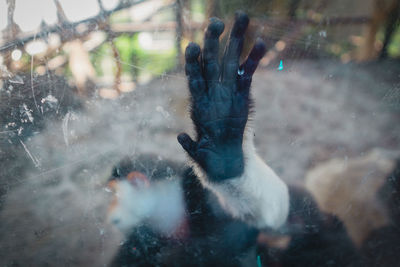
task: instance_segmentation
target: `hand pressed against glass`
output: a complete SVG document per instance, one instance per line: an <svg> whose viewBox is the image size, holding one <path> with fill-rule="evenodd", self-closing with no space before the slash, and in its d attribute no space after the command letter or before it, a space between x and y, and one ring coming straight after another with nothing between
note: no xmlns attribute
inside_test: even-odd
<svg viewBox="0 0 400 267"><path fill-rule="evenodd" d="M178 135L178 141L191 157L207 174L212 181L219 181L240 176L244 169L244 159L242 146L244 132L248 118L251 101L249 92L253 73L256 69L259 62L266 52L266 46L262 40L257 40L248 57L240 67L239 60L242 50L245 32L249 22L247 15L241 12L236 12L235 20L221 63L218 59L219 38L224 29L224 23L216 18L212 18L205 34L203 53L197 44L191 42L186 49L185 55L186 63L185 67L188 78L192 106L191 117L195 126L197 137L195 142L185 133Z"/></svg>

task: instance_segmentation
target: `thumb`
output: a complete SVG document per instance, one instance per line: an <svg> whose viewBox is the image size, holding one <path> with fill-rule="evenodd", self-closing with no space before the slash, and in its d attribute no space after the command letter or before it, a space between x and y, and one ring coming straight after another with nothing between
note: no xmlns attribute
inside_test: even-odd
<svg viewBox="0 0 400 267"><path fill-rule="evenodd" d="M189 135L185 133L182 133L177 136L178 143L179 142L185 151L194 159L195 159L196 146L196 142L193 141Z"/></svg>

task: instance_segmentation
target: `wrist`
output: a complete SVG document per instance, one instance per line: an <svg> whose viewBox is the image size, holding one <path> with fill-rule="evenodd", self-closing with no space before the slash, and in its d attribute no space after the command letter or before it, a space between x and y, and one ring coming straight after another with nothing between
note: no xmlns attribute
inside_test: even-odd
<svg viewBox="0 0 400 267"><path fill-rule="evenodd" d="M213 182L218 182L230 179L241 176L244 171L244 158L243 151L241 143L239 144L228 144L223 144L217 145L210 151L208 151L207 156L203 157L204 162L199 162L200 167L204 170L209 180Z"/></svg>
<svg viewBox="0 0 400 267"><path fill-rule="evenodd" d="M289 206L289 198L287 186L276 174L257 154L253 142L253 133L250 128L245 132L242 151L242 155L244 163L243 170L240 176L231 177L235 179L220 179L214 183L210 174L199 168L194 168L202 184L216 195L222 207L235 218L241 219L247 223L261 229L267 227L275 229L279 228L285 221L287 217Z"/></svg>

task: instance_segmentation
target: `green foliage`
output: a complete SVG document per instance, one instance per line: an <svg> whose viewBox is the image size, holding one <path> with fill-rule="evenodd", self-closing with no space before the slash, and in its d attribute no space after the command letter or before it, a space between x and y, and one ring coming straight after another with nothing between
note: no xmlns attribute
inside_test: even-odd
<svg viewBox="0 0 400 267"><path fill-rule="evenodd" d="M175 61L176 53L175 49L165 51L149 50L144 49L140 46L138 38L138 33L134 35L129 37L125 36L121 36L116 39L116 45L120 53L121 59L124 62L130 63L124 65L124 71L139 75L144 72L148 72L152 75L159 75L167 71L172 69L175 65Z"/></svg>
<svg viewBox="0 0 400 267"><path fill-rule="evenodd" d="M198 22L204 21L205 17L205 13L206 13L204 0L194 0L190 1L190 10L192 18L195 21L200 21Z"/></svg>
<svg viewBox="0 0 400 267"><path fill-rule="evenodd" d="M118 50L122 66L122 70L124 74L127 74L135 78L141 74L148 73L153 76L158 76L174 68L176 63L176 53L175 49L159 51L157 50L146 50L141 47L138 40L138 34L132 35L122 35L114 39L115 44ZM97 73L100 76L104 75L101 65L102 60L106 58L113 58L112 52L110 44L106 42L95 51L96 52L91 53L91 59Z"/></svg>
<svg viewBox="0 0 400 267"><path fill-rule="evenodd" d="M172 50L165 53L144 53L138 56L137 61L139 66L144 69L138 71L148 72L153 75L160 75L174 68L175 66L176 51Z"/></svg>
<svg viewBox="0 0 400 267"><path fill-rule="evenodd" d="M101 65L102 60L106 57L111 57L111 48L110 44L106 42L94 51L93 50L90 54L90 59L95 69L97 76L102 76L104 75Z"/></svg>
<svg viewBox="0 0 400 267"><path fill-rule="evenodd" d="M131 22L131 19L128 13L121 11L120 12L116 12L112 14L111 15L109 19L109 20L111 24L118 23L127 23Z"/></svg>
<svg viewBox="0 0 400 267"><path fill-rule="evenodd" d="M120 58L122 63L122 69L124 73L130 73L132 70L130 65L133 64L132 59L134 57L135 53L138 53L137 49L135 49L135 44L134 39L132 36L126 35L122 35L114 39L114 41L119 53Z"/></svg>
<svg viewBox="0 0 400 267"><path fill-rule="evenodd" d="M392 37L390 45L388 47L388 53L390 57L400 57L400 25L399 25L396 30Z"/></svg>

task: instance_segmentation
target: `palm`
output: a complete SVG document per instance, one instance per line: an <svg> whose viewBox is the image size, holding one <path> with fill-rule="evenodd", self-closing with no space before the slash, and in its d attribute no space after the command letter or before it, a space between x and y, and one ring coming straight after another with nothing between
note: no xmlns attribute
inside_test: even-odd
<svg viewBox="0 0 400 267"><path fill-rule="evenodd" d="M206 31L201 66L198 61L200 50L197 44L191 43L186 50L186 72L188 76L192 107L191 116L195 126L197 135L196 143L186 134L178 135L178 140L183 147L207 174L209 178L215 181L231 178L238 176L243 172L244 164L242 146L244 130L248 119L249 109L249 92L252 76L259 61L265 53L265 46L262 41L258 41L252 50L248 58L243 65L239 67L239 59L243 44L243 36L248 24L248 19L246 15L238 12L230 37L221 66L218 61L218 39L224 28L223 23L217 19L211 19L211 23Z"/></svg>
<svg viewBox="0 0 400 267"><path fill-rule="evenodd" d="M231 89L237 85L235 83L230 87L225 86L218 82L213 88L209 88L209 93L197 101L193 103L192 117L197 129L198 137L208 136L217 143L222 143L232 139L232 138L239 139L243 136L243 131L247 121L248 115L248 99L242 95L236 90Z"/></svg>

